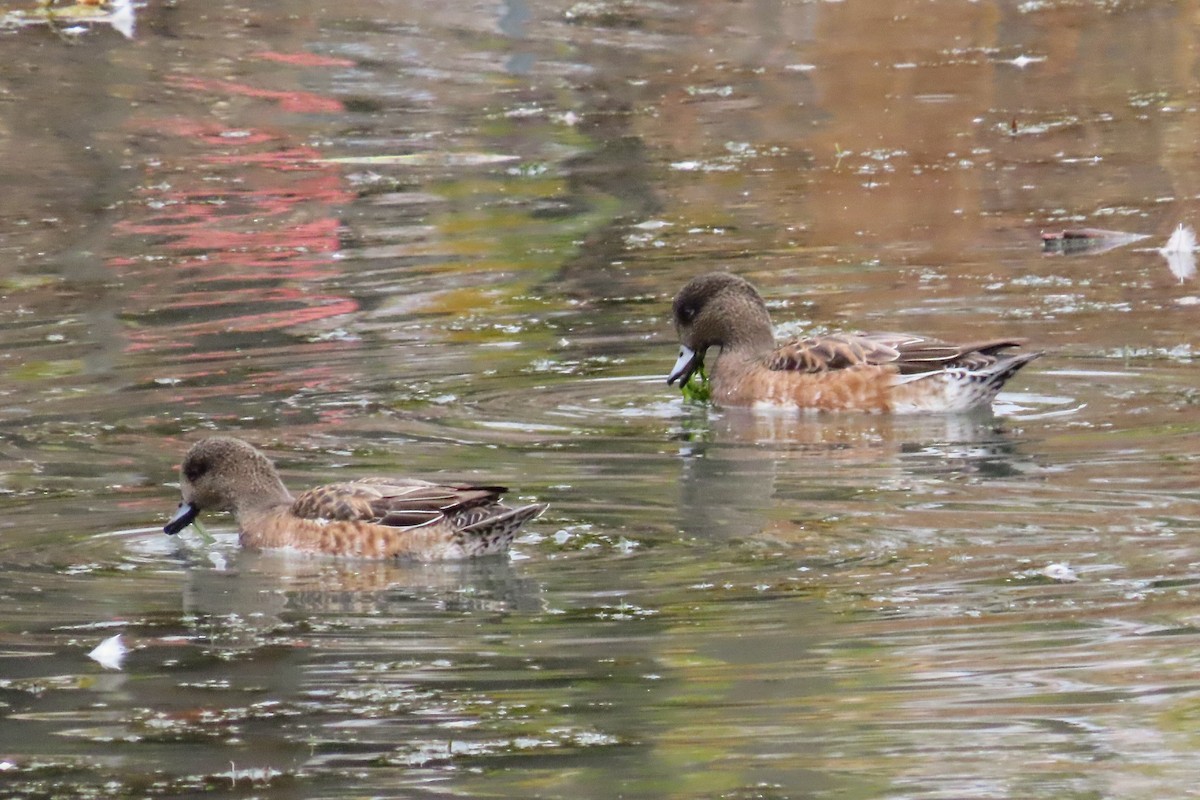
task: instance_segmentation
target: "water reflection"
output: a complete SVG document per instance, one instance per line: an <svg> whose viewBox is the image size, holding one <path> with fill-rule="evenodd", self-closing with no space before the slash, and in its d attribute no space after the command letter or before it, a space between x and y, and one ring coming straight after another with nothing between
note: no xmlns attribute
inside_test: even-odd
<svg viewBox="0 0 1200 800"><path fill-rule="evenodd" d="M455 564L387 563L353 560L334 560L290 554L244 552L220 558L215 567L201 562L188 569L182 584L182 612L212 627L219 638L203 637L225 659L242 650L261 646L276 633L293 628L298 621L311 631L317 619L326 616L344 625L356 618L373 627L396 624L413 615L532 612L541 609L540 587L520 575L509 559L485 558Z"/></svg>
<svg viewBox="0 0 1200 800"><path fill-rule="evenodd" d="M811 415L766 414L730 409L705 419L702 437L686 435L679 452L682 459L680 515L685 533L703 539L760 539L774 546L784 542L800 543L837 534L838 530L871 519L883 526L889 518L880 496L903 496L911 503L945 494L945 481L981 483L1019 477L1037 469L1032 458L1021 453L1021 436L991 414L947 415L907 418L841 414L828 418Z"/></svg>
<svg viewBox="0 0 1200 800"><path fill-rule="evenodd" d="M1195 703L1195 457L1194 278L1138 245L1067 258L1042 255L1043 231L1169 231L1197 193L1187 4L967 3L927 11L907 3L344 3L331 7L287 0L222 15L199 3L140 6L135 41L96 28L69 45L40 29L5 30L0 173L0 352L3 356L0 576L0 765L10 792L34 796L180 795L699 797L1180 797L1192 790L1188 721ZM991 418L783 417L690 407L661 378L674 349L669 298L692 275L718 267L745 275L815 328L902 326L949 339L1011 330L1049 351ZM501 480L552 503L506 561L434 566L309 560L238 552L230 522L215 520L216 546L170 541L159 530L185 446L207 431L237 433L277 452L295 486L371 472ZM121 673L102 672L86 652L118 631L132 648ZM1067 562L1081 580L1054 583L1043 569Z"/></svg>

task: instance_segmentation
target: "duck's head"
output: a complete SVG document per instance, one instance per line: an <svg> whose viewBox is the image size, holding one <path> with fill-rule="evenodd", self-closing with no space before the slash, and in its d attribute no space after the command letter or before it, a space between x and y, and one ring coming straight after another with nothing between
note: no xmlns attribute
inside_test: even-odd
<svg viewBox="0 0 1200 800"><path fill-rule="evenodd" d="M246 502L257 498L278 496L280 491L287 496L273 464L265 455L244 441L229 437L208 437L194 444L187 453L180 467L180 484L182 499L177 512L164 527L165 534L176 534L193 522L202 511L235 511Z"/></svg>
<svg viewBox="0 0 1200 800"><path fill-rule="evenodd" d="M747 280L734 275L719 272L698 276L687 283L676 296L673 303L673 320L681 345L680 354L667 379L668 385L678 380L685 385L693 373L701 367L708 348L714 346L725 348L740 347L769 348L774 340L769 313L759 293Z"/></svg>

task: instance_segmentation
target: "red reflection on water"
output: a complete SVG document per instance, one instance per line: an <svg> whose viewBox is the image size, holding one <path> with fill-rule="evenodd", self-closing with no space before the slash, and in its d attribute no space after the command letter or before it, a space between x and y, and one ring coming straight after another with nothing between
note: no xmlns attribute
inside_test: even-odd
<svg viewBox="0 0 1200 800"><path fill-rule="evenodd" d="M120 233L146 235L154 248L166 248L196 255L176 260L174 267L177 271L194 270L186 277L197 283L229 279L230 272L216 269L224 264L239 268L260 268L281 273L273 276L303 279L318 279L334 275L332 254L337 249L339 222L331 219L301 223L285 230L243 231L226 229L213 224L218 215L203 216L206 206L195 203L182 203L145 220L124 222L115 226ZM113 265L128 265L136 269L139 260L126 257L109 261ZM264 202L261 207L275 207L275 202ZM255 280L266 276L262 272L255 272ZM278 198L263 198L268 201Z"/></svg>
<svg viewBox="0 0 1200 800"><path fill-rule="evenodd" d="M293 391L316 385L335 385L347 379L328 363L282 370L279 362L318 357L318 351L355 346L353 340L311 343L295 338L294 329L356 312L360 306L354 298L328 293L329 279L338 276L336 255L340 245L338 209L354 197L345 187L340 168L323 163L317 149L292 144L292 134L253 127L223 126L211 120L168 117L141 120L138 133L153 138L163 155L150 162L140 191L141 201L113 229L127 239L123 255L109 259L109 267L127 281L142 309L130 311L125 345L127 353L160 353L163 376L193 384L186 392L189 403L231 394L231 382L246 384L233 392ZM341 102L303 92L267 90L229 81L179 77L173 84L192 91L273 101L288 111L340 112ZM253 362L251 371L239 366L236 376L230 362L243 364ZM283 338L266 336L274 330L291 334ZM193 366L182 376L178 369L187 362Z"/></svg>
<svg viewBox="0 0 1200 800"><path fill-rule="evenodd" d="M162 134L196 141L213 146L246 146L284 140L280 135L266 132L241 129L231 129L209 120L198 120L181 117L169 117L141 120L138 125L140 132Z"/></svg>
<svg viewBox="0 0 1200 800"><path fill-rule="evenodd" d="M271 100L277 101L283 110L299 113L336 113L344 110L343 104L337 100L306 92L271 90L231 81L179 76L174 76L168 79L171 84L179 88L193 91Z"/></svg>

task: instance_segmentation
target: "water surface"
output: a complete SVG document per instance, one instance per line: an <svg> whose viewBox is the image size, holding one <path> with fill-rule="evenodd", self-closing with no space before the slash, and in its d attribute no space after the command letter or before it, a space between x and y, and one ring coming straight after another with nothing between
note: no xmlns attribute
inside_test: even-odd
<svg viewBox="0 0 1200 800"><path fill-rule="evenodd" d="M0 231L0 445L7 461L0 479L0 767L6 797L1162 798L1194 794L1197 714L1197 404L1195 279L1154 250L1198 208L1194 3L642 2L276 3L151 2L137 8L134 39L105 26L34 25L3 29ZM663 379L675 356L669 298L692 275L717 267L750 277L788 330L905 329L947 338L1023 336L1048 354L1014 379L992 415L916 418L766 416L685 404ZM211 431L240 435L267 449L291 485L386 472L507 483L515 497L551 503L505 558L457 564L356 563L239 552L229 518L209 519L216 542L160 534L177 498L174 469L189 443ZM1097 227L1150 237L1105 251L1044 252L1042 234ZM121 672L103 670L86 653L117 632L132 649Z"/></svg>

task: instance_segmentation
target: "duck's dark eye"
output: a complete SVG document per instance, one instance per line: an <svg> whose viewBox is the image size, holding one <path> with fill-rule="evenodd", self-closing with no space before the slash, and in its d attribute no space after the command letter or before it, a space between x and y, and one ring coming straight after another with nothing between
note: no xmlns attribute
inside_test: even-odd
<svg viewBox="0 0 1200 800"><path fill-rule="evenodd" d="M208 459L201 457L198 458L194 457L186 460L182 467L182 471L186 479L191 482L195 482L211 468Z"/></svg>
<svg viewBox="0 0 1200 800"><path fill-rule="evenodd" d="M677 312L677 316L680 322L687 324L692 322L695 318L699 310L694 306L690 304L680 306Z"/></svg>

